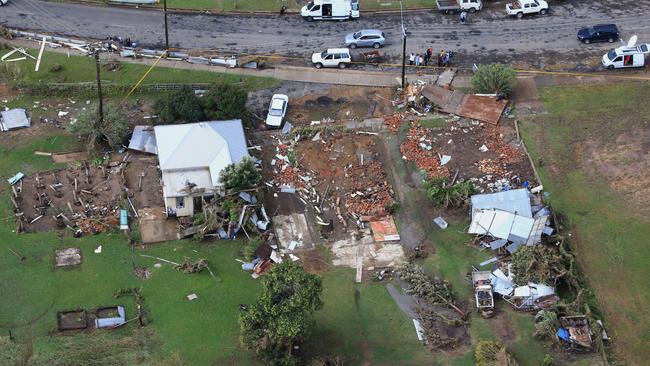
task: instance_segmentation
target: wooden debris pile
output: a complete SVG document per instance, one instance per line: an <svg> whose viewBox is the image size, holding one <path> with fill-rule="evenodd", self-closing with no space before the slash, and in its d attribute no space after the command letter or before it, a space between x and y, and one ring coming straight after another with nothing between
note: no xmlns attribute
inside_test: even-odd
<svg viewBox="0 0 650 366"><path fill-rule="evenodd" d="M202 258L195 261L192 261L189 257L185 257L183 263L181 264L174 265L174 270L181 271L185 273L199 273L208 267L208 260Z"/></svg>
<svg viewBox="0 0 650 366"><path fill-rule="evenodd" d="M36 174L32 177L25 177L12 186L13 195L11 199L17 220L17 232L48 230L54 228L70 228L77 237L86 234L95 234L116 227L119 223L119 207L130 207L136 216L134 207L126 192L126 185L123 166L128 160L129 154L125 154L123 161L111 162L107 159L94 164L86 161L79 165L71 165L69 168Z"/></svg>
<svg viewBox="0 0 650 366"><path fill-rule="evenodd" d="M406 139L401 143L400 150L404 160L413 162L418 169L426 173L428 179L437 178L445 178L450 176L449 170L445 167L440 165L439 159L432 150L431 141L428 136L428 129L413 124L407 133Z"/></svg>

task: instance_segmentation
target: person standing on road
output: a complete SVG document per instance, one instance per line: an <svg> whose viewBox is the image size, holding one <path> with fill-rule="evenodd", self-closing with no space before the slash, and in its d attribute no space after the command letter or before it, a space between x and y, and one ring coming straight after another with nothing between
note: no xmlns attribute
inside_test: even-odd
<svg viewBox="0 0 650 366"><path fill-rule="evenodd" d="M409 65L414 65L415 59L415 54L413 53L412 52L409 56Z"/></svg>
<svg viewBox="0 0 650 366"><path fill-rule="evenodd" d="M420 55L419 58L418 62L420 66L426 65L425 64L425 63L423 55Z"/></svg>
<svg viewBox="0 0 650 366"><path fill-rule="evenodd" d="M418 66L420 66L420 56L421 55L417 54L415 56L414 62L415 60L415 64L416 68Z"/></svg>
<svg viewBox="0 0 650 366"><path fill-rule="evenodd" d="M423 54L424 56L424 66L428 66L430 58L430 56L426 50L425 51Z"/></svg>

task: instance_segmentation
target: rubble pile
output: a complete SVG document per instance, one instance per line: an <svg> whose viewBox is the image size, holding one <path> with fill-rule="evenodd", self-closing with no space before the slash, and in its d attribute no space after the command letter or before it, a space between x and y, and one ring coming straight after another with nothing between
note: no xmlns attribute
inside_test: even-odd
<svg viewBox="0 0 650 366"><path fill-rule="evenodd" d="M507 164L516 163L522 161L525 157L525 153L519 148L504 143L500 132L498 126L487 126L485 133L487 140L486 144L489 148L489 149L498 154L500 162Z"/></svg>
<svg viewBox="0 0 650 366"><path fill-rule="evenodd" d="M406 138L399 148L404 160L414 162L416 166L419 170L424 171L429 179L434 178L444 178L450 175L449 170L445 167L441 166L438 158L432 150L432 141L428 135L428 129L414 125L408 130Z"/></svg>
<svg viewBox="0 0 650 366"><path fill-rule="evenodd" d="M386 207L390 205L394 202L394 193L391 187L385 179L385 173L381 165L378 161L372 161L362 165L354 165L347 170L347 175L352 183L351 191L347 193L346 203L345 206L348 211L360 215L380 216L386 214Z"/></svg>
<svg viewBox="0 0 650 366"><path fill-rule="evenodd" d="M384 117L384 123L393 134L397 133L399 129L403 122L403 119L401 115L397 114L393 115Z"/></svg>
<svg viewBox="0 0 650 366"><path fill-rule="evenodd" d="M278 141L276 148L276 155L271 161L271 166L273 167L274 181L281 186L287 186L297 188L304 188L305 178L301 179L301 176L305 177L305 174L301 174L300 168L296 165L292 163L290 157L294 152L293 148L288 144Z"/></svg>
<svg viewBox="0 0 650 366"><path fill-rule="evenodd" d="M500 164L500 163L492 159L481 159L477 164L478 168L480 172L489 175L499 176L503 176L508 173L507 169L504 164Z"/></svg>

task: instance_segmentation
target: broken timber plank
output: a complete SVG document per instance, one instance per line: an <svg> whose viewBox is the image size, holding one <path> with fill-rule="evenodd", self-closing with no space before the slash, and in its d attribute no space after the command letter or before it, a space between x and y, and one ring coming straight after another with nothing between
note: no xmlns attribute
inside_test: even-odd
<svg viewBox="0 0 650 366"><path fill-rule="evenodd" d="M38 72L39 70L42 57L46 41L46 37L44 36L42 41L38 56L37 60L36 61L35 72Z"/></svg>

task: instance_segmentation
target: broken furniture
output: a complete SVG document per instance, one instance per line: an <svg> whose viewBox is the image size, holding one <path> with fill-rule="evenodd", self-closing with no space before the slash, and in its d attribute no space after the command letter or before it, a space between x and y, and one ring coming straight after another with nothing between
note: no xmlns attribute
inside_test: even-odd
<svg viewBox="0 0 650 366"><path fill-rule="evenodd" d="M556 333L558 340L565 342L573 349L589 349L592 345L592 339L588 319L583 315L578 315L576 316L567 316L559 318L560 327Z"/></svg>
<svg viewBox="0 0 650 366"><path fill-rule="evenodd" d="M483 313L485 311L491 311L494 307L494 299L492 290L491 279L491 273L488 271L473 271L471 274L473 287L474 289L476 305L478 310Z"/></svg>

